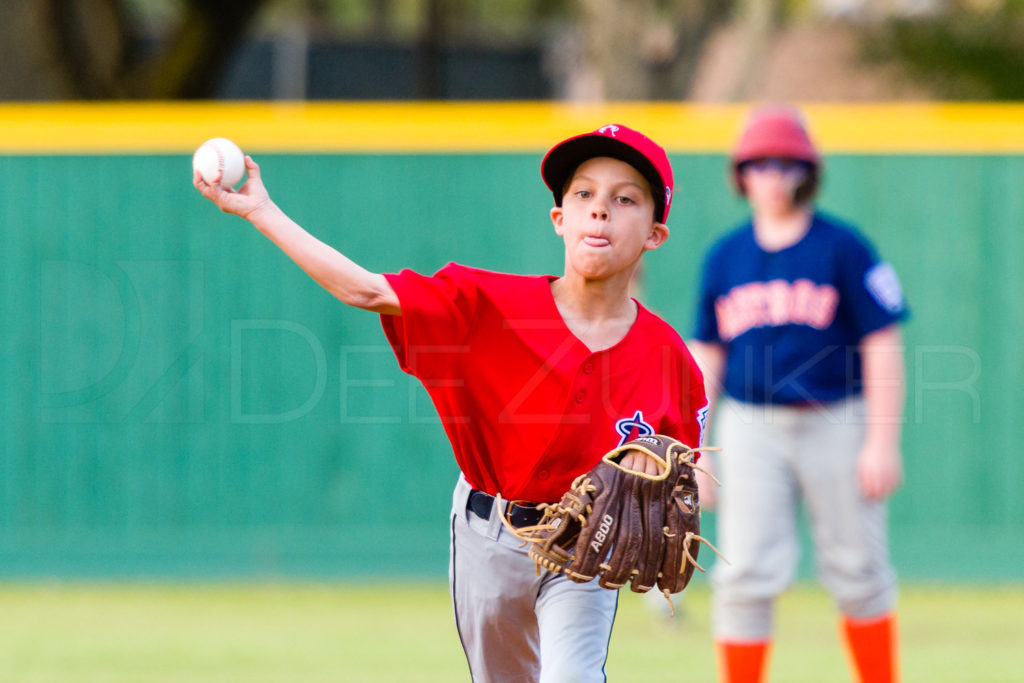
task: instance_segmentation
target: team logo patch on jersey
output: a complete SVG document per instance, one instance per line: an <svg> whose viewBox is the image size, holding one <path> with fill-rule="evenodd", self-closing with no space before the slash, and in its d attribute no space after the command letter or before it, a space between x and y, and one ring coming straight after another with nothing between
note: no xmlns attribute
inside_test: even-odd
<svg viewBox="0 0 1024 683"><path fill-rule="evenodd" d="M885 262L881 262L869 269L864 276L864 282L865 286L875 300L889 312L895 314L903 310L904 305L901 284L893 267Z"/></svg>
<svg viewBox="0 0 1024 683"><path fill-rule="evenodd" d="M710 406L706 405L697 411L697 420L699 427L699 437L698 446L703 446L708 414Z"/></svg>
<svg viewBox="0 0 1024 683"><path fill-rule="evenodd" d="M655 430L651 425L644 421L642 411L637 410L632 417L618 420L615 425L616 431L620 436L619 447L629 441L645 436L649 436L655 434Z"/></svg>

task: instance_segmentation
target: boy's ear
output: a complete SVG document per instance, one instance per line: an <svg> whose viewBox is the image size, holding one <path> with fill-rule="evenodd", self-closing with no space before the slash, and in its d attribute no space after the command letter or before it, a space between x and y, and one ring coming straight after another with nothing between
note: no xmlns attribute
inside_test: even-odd
<svg viewBox="0 0 1024 683"><path fill-rule="evenodd" d="M653 250L658 248L663 245L669 236L669 228L663 223L655 222L652 226L651 231L644 245L644 250Z"/></svg>
<svg viewBox="0 0 1024 683"><path fill-rule="evenodd" d="M564 216L562 207L555 206L551 209L550 214L554 229L557 235L562 236L562 228Z"/></svg>

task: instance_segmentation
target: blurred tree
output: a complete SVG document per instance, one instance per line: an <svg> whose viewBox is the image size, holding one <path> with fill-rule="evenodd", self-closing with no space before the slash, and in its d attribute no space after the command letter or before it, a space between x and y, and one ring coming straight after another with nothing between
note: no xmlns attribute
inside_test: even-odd
<svg viewBox="0 0 1024 683"><path fill-rule="evenodd" d="M764 61L771 46L771 41L783 18L782 10L774 0L738 0L737 23L744 35L743 45L744 53L740 58L740 68L728 99L733 100L747 99L752 88L754 75Z"/></svg>
<svg viewBox="0 0 1024 683"><path fill-rule="evenodd" d="M6 62L0 77L0 97L23 99L209 98L224 94L227 69L238 69L237 53L246 44L245 84L233 93L252 92L253 83L268 83L261 96L299 98L317 95L307 92L311 54L317 54L318 93L327 83L337 87L330 96L352 92L352 79L339 77L350 65L324 59L369 58L387 51L392 69L402 69L394 96L439 99L466 90L474 74L531 73L538 93L547 86L554 97L573 100L680 100L691 97L698 69L704 83L719 83L711 98L733 100L772 96L764 68L789 45L829 41L827 31L816 35L812 24L841 26L854 46L861 35L870 35L868 52L876 61L903 65L920 82L946 98L1024 99L1024 0L0 0L0 55ZM780 82L812 81L814 63L789 61ZM844 82L866 70L855 58L836 66L829 81ZM497 54L508 57L499 73L485 61ZM489 93L501 92L513 79L489 81ZM387 72L366 68L364 82ZM537 72L537 54L544 54L544 79ZM796 26L812 27L797 35Z"/></svg>
<svg viewBox="0 0 1024 683"><path fill-rule="evenodd" d="M667 5L667 20L664 25L675 28L667 36L671 39L660 49L660 58L654 62L653 97L663 99L684 99L691 90L701 58L708 43L714 32L728 21L735 11L736 0L667 2L662 0L662 4Z"/></svg>
<svg viewBox="0 0 1024 683"><path fill-rule="evenodd" d="M930 83L940 96L953 99L1024 100L1024 3L1020 0L961 0L946 11L926 17L901 17L892 19L880 28L869 32L866 47L868 57L876 61L898 61L913 75Z"/></svg>
<svg viewBox="0 0 1024 683"><path fill-rule="evenodd" d="M181 9L167 35L151 50L143 50L126 0L35 0L42 20L39 24L54 68L69 97L83 99L128 98L205 98L213 95L230 57L244 37L254 18L267 0L180 0Z"/></svg>
<svg viewBox="0 0 1024 683"><path fill-rule="evenodd" d="M446 34L447 20L452 10L452 3L445 0L425 0L425 19L418 43L417 52L419 71L417 80L418 86L418 97L422 99L440 99L444 93L443 70L443 50L446 44Z"/></svg>
<svg viewBox="0 0 1024 683"><path fill-rule="evenodd" d="M725 0L569 0L570 25L556 40L565 41L569 47L562 46L554 52L560 62L554 70L563 81L561 89L567 99L588 100L681 99L688 91L704 44L716 26L728 17L733 2Z"/></svg>

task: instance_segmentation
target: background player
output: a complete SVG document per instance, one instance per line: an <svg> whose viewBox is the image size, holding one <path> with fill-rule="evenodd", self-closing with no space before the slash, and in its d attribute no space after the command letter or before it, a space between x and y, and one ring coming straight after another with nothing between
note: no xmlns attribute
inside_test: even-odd
<svg viewBox="0 0 1024 683"><path fill-rule="evenodd" d="M906 316L900 285L891 267L877 258L871 245L853 228L815 211L812 205L823 163L797 111L770 106L753 112L731 157L735 186L749 201L753 219L720 239L707 254L702 277L693 350L711 387L721 381L724 396L713 412L720 451L714 459L722 485L717 498L718 547L731 564L717 563L712 573L714 627L722 681L761 681L772 634L773 601L794 578L799 552L796 519L797 500L803 498L809 516L821 578L842 611L842 629L860 680L881 683L896 679L895 574L888 560L885 500L901 483L900 429L904 398L903 357L898 322ZM716 487L698 472L704 506L714 503Z"/></svg>
<svg viewBox="0 0 1024 683"><path fill-rule="evenodd" d="M556 502L576 476L591 469L607 451L634 437L658 432L698 446L706 400L699 370L676 332L629 296L629 283L643 253L660 247L669 236L665 223L671 203L672 173L665 151L646 137L624 126L610 125L556 144L542 162L542 175L556 202L550 218L565 247L565 269L562 277L509 275L449 264L430 277L407 270L387 275L369 272L300 228L269 199L257 164L247 157L248 182L236 193L194 177L195 187L224 211L248 219L319 283L346 304L378 313L402 369L423 381L438 411L462 473L452 495L450 580L456 623L474 681L602 681L618 592L570 581L561 574L539 573L518 539L504 528L500 517L507 514L514 526L534 525L541 516L534 503L517 503L500 510L495 495L506 501ZM625 467L642 467L642 462L622 462Z"/></svg>

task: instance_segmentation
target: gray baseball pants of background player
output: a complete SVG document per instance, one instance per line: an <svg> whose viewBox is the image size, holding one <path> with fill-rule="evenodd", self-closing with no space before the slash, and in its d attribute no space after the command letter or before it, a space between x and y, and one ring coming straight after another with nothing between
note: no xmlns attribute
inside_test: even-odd
<svg viewBox="0 0 1024 683"><path fill-rule="evenodd" d="M460 476L454 492L451 525L450 585L456 623L474 683L602 683L607 679L604 670L619 591L600 588L596 581L576 584L560 574L542 571L539 575L522 542L503 526L496 502L487 520L466 509L471 486Z"/></svg>
<svg viewBox="0 0 1024 683"><path fill-rule="evenodd" d="M719 640L761 641L771 639L774 599L794 580L800 552L797 518L797 501L803 499L810 520L820 578L843 613L855 619L869 619L892 611L897 597L896 575L888 560L885 503L864 499L856 482L856 465L865 434L864 402L859 396L834 403L800 407L749 404L727 399L720 401L715 414L715 432L722 450L716 462L721 485L717 510L717 546L730 563L717 562L712 572L714 631Z"/></svg>

